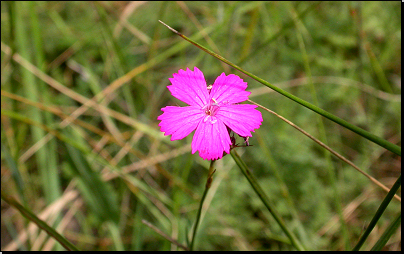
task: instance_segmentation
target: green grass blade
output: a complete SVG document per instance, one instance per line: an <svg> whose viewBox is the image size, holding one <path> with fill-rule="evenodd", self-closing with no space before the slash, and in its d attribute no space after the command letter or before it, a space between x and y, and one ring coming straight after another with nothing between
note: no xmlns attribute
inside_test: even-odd
<svg viewBox="0 0 404 254"><path fill-rule="evenodd" d="M16 162L12 157L9 151L6 146L3 145L3 142L1 142L1 155L3 156L6 161L11 171L12 178L14 179L15 183L16 186L21 199L26 206L27 202L24 192L25 189L23 180L20 172L17 166Z"/></svg>
<svg viewBox="0 0 404 254"><path fill-rule="evenodd" d="M250 183L254 190L257 194L268 210L270 212L281 228L290 240L292 245L299 251L305 250L303 246L293 233L289 229L285 224L283 220L279 214L276 210L274 206L270 201L268 197L263 190L244 162L233 148L230 153L234 160Z"/></svg>
<svg viewBox="0 0 404 254"><path fill-rule="evenodd" d="M175 30L170 27L161 21L160 22L166 26L172 31L187 41L201 49L214 57L238 70L243 73L264 85L272 89L290 99L325 117L350 130L371 141L377 144L398 155L401 156L401 147L400 147L385 140L344 120L314 105L275 86L264 80L245 70L226 59L218 54L217 54Z"/></svg>
<svg viewBox="0 0 404 254"><path fill-rule="evenodd" d="M117 224L109 222L106 223L110 233L112 240L114 244L116 252L117 251L125 251L124 246L122 241L122 237L121 237L119 228Z"/></svg>
<svg viewBox="0 0 404 254"><path fill-rule="evenodd" d="M15 208L26 218L34 223L40 228L44 230L64 247L68 250L73 251L79 251L76 247L65 238L56 231L45 222L40 219L33 213L23 206L21 204L11 197L5 196L2 191L1 196L2 200L3 200L7 203Z"/></svg>
<svg viewBox="0 0 404 254"><path fill-rule="evenodd" d="M57 140L52 139L45 144L43 149L46 149L46 172L48 188L52 191L48 194L51 201L57 200L61 196L60 175L58 172L58 166L57 159L58 161L57 146ZM43 71L46 71L45 56L42 36L43 32L41 28L37 12L39 8L37 2L29 2L30 21L33 45L35 49L34 60L37 67ZM43 81L36 79L41 101L46 105L51 105L52 96ZM51 127L54 123L53 117L51 113L46 111L42 112L44 119L44 123ZM57 245L55 251L62 251L62 246ZM61 217L59 216L54 225L57 225L60 221Z"/></svg>
<svg viewBox="0 0 404 254"><path fill-rule="evenodd" d="M52 172L48 166L47 158L48 152L48 147L44 146L36 152L37 166L40 173L43 189L47 202L50 203L55 200L56 200L58 191L55 187L57 185L54 180L54 172ZM32 57L29 48L29 33L23 16L28 7L26 2L15 2L16 12L16 18L15 22L17 51L26 59L31 59ZM39 101L39 90L37 81L33 74L24 68L20 68L22 79L23 88L27 98L33 101ZM28 113L31 119L39 123L43 124L43 117L40 111L35 108L30 108ZM31 130L33 142L35 143L42 139L45 135L44 131L31 125Z"/></svg>
<svg viewBox="0 0 404 254"><path fill-rule="evenodd" d="M160 224L163 230L168 231L170 230L171 223L169 220L155 204L151 201L150 197L147 192L145 192L139 184L141 182L137 178L128 174L128 175L125 176L126 185L136 197L139 204L142 204L143 210L145 207L145 211L148 211Z"/></svg>
<svg viewBox="0 0 404 254"><path fill-rule="evenodd" d="M239 60L237 64L240 65L246 61L246 60L250 59L255 55L260 52L263 48L267 47L270 43L274 41L287 31L290 28L294 26L294 20L290 20L289 22L284 25L281 29L268 39L257 47L249 54ZM307 8L307 9L302 12L298 14L298 19L301 19L307 15L311 10L315 9L318 5L322 3L322 1L318 1L320 2L315 3L308 7Z"/></svg>
<svg viewBox="0 0 404 254"><path fill-rule="evenodd" d="M376 243L371 250L372 251L381 251L382 249L386 244L392 235L392 234L396 232L397 228L401 225L401 211L400 213L397 217L389 226L380 238Z"/></svg>
<svg viewBox="0 0 404 254"><path fill-rule="evenodd" d="M286 200L288 204L288 208L293 218L297 223L297 230L299 234L299 239L301 239L304 245L308 248L312 247L313 242L309 238L306 230L300 218L299 217L298 212L296 208L295 202L292 197L289 189L284 179L281 174L281 169L277 162L274 158L273 153L268 146L268 144L264 141L262 132L258 129L255 133L255 137L259 144L259 148L265 157L271 171L274 175L282 191L282 198Z"/></svg>
<svg viewBox="0 0 404 254"><path fill-rule="evenodd" d="M256 27L258 23L259 12L260 6L258 6L252 10L252 13L250 22L249 26L247 30L248 31L245 38L243 46L241 50L241 54L240 59L242 59L246 57L246 56L250 54L252 42L253 41L254 33Z"/></svg>
<svg viewBox="0 0 404 254"><path fill-rule="evenodd" d="M390 191L382 202L368 226L366 230L356 245L353 249L353 251L359 251L363 244L364 243L376 224L392 199L394 195L397 191L401 185L401 173L400 175L393 186Z"/></svg>
<svg viewBox="0 0 404 254"><path fill-rule="evenodd" d="M371 47L369 44L365 44L365 51L367 52L371 65L373 68L377 78L378 78L379 82L380 89L384 91L389 93L393 93L393 89L384 72L381 65L378 60Z"/></svg>
<svg viewBox="0 0 404 254"><path fill-rule="evenodd" d="M331 154L325 149L323 149L323 153L326 160L327 164L326 168L328 172L328 182L332 185L335 202L334 201L341 225L341 232L345 245L345 249L347 250L351 248L349 244L349 232L347 229L346 222L344 218L341 203L340 191L337 185L338 184L335 167L331 159ZM296 24L296 28L297 32L296 34L301 53L306 74L309 80L309 87L314 105L317 106L319 105L317 94L312 78L309 57L307 53L305 42L303 38L302 30L301 26L303 26L301 20L297 19L294 8L291 8ZM325 145L329 144L326 133L323 120L319 115L313 116L316 118L318 131L320 135L320 139Z"/></svg>
<svg viewBox="0 0 404 254"><path fill-rule="evenodd" d="M117 76L120 77L128 72L127 67L128 65L125 60L124 55L122 51L121 46L119 46L116 38L114 38L110 25L111 22L108 20L108 16L104 9L99 4L95 3L95 6L101 21L101 23L105 32L105 40L107 45L112 44L108 47L113 60L117 64L116 70ZM131 86L136 88L136 87L131 80L130 84L122 87L123 91L123 95L125 99L130 117L136 118L136 109L133 97L131 96L132 92L130 89ZM134 91L135 93L139 91Z"/></svg>
<svg viewBox="0 0 404 254"><path fill-rule="evenodd" d="M82 152L71 146L66 143L66 156L70 165L71 174L78 179L78 187L83 195L84 199L86 199L89 206L101 221L112 221L117 224L119 220L119 209L117 200L111 186L102 180L99 174L93 170L86 158L84 157Z"/></svg>

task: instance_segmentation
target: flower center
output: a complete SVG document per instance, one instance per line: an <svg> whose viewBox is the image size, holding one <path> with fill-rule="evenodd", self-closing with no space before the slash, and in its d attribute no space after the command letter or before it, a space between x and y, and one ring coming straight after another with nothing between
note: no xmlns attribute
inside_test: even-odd
<svg viewBox="0 0 404 254"><path fill-rule="evenodd" d="M211 124L212 123L213 124L218 121L217 120L215 116L217 111L218 111L219 107L219 106L216 100L212 98L212 101L207 104L203 109L205 114L206 114L206 118L205 116L204 121L205 122L209 120Z"/></svg>

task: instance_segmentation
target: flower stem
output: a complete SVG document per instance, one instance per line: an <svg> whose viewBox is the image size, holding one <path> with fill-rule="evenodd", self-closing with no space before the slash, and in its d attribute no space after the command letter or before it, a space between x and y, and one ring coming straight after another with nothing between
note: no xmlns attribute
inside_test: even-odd
<svg viewBox="0 0 404 254"><path fill-rule="evenodd" d="M172 31L187 41L191 43L214 57L238 70L243 73L264 85L270 88L296 102L325 117L346 128L375 143L400 156L401 156L401 147L389 142L388 141L373 134L342 119L312 104L304 100L277 87L247 71L238 66L221 56L201 45L170 27L161 21L159 21Z"/></svg>
<svg viewBox="0 0 404 254"><path fill-rule="evenodd" d="M268 210L272 215L287 236L290 240L292 245L299 251L305 250L303 246L296 237L286 226L283 220L276 210L274 206L270 201L268 197L263 190L244 162L233 148L230 153L234 160L250 183L254 190L257 194Z"/></svg>
<svg viewBox="0 0 404 254"><path fill-rule="evenodd" d="M195 225L193 229L193 234L189 249L192 251L194 246L195 238L198 226L200 221L203 204L205 198L213 180L213 175L215 172L213 165L214 167L215 160L211 160L210 166L209 168L207 181L206 183L204 192L201 199L198 211L196 220Z"/></svg>

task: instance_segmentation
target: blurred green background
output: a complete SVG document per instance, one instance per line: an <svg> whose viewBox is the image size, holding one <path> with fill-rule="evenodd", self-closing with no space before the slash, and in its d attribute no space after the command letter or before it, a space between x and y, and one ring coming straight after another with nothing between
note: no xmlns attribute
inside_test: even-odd
<svg viewBox="0 0 404 254"><path fill-rule="evenodd" d="M393 2L117 2L7 2L1 1L1 177L2 193L13 196L82 250L180 250L141 221L146 220L183 245L187 245L206 180L209 163L189 151L193 134L182 140L172 142L159 131L157 117L166 105L185 105L172 97L166 87L172 74L181 69L199 67L210 85L223 72L237 74L248 82L252 100L280 114L321 140L390 188L401 172L401 158L330 121L261 85L180 38L157 21L160 20L257 76L354 124L401 147L401 2ZM264 122L250 140L251 147L236 148L290 228L309 250L346 250L354 246L377 210L386 193L350 166L327 154L325 150L287 124L263 110ZM206 200L196 241L196 250L294 250L229 155L216 162L214 180ZM17 211L1 200L1 250L64 250L47 235L33 226ZM381 218L362 249L369 250L401 210L401 204L394 199ZM401 226L383 249L401 251Z"/></svg>

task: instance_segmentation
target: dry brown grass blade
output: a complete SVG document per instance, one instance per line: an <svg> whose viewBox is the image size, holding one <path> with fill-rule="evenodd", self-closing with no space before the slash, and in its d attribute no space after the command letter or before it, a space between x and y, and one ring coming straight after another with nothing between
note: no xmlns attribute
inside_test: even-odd
<svg viewBox="0 0 404 254"><path fill-rule="evenodd" d="M122 172L123 174L127 174L143 168L157 164L172 158L174 158L187 152L191 151L191 143L176 149L174 149L168 152L164 153L151 157L145 159L134 163L125 167L122 168ZM111 172L103 175L103 179L106 180L110 180L115 178L119 176L117 173Z"/></svg>
<svg viewBox="0 0 404 254"><path fill-rule="evenodd" d="M106 140L108 144L112 142L117 144L122 147L125 147L130 150L130 152L136 156L141 157L141 154L135 150L131 149L131 146L122 141L118 140L108 133L92 125L78 119L74 119L64 113L56 107L52 107L46 106L41 103L32 101L25 98L8 92L1 89L1 95L24 103L38 108L42 110L50 112L58 116L62 119L66 119L70 118L69 121L90 131L102 137L105 142ZM38 142L27 151L32 150L34 152L42 146L46 142ZM27 152L19 158L19 163L24 163L30 156L26 156ZM133 135L130 133L126 133L121 136L126 139L127 134ZM43 139L43 141L47 141L49 139ZM95 146L94 149L98 149ZM31 155L31 152L27 153Z"/></svg>
<svg viewBox="0 0 404 254"><path fill-rule="evenodd" d="M130 17L130 16L137 8L146 3L148 2L146 1L134 1L128 3L120 14L119 21L115 27L114 30L113 35L116 39L117 36L118 38L121 33L123 26L137 38L141 41L148 45L151 43L151 38L135 27L126 20Z"/></svg>
<svg viewBox="0 0 404 254"><path fill-rule="evenodd" d="M123 168L123 172L118 173L111 171L106 167L103 174L104 180L109 180L115 178L119 176L124 177L124 174L161 163L165 161L176 157L190 151L191 149L190 144L184 146L170 151L162 154L157 155L153 157L149 157L142 154L137 151L132 149L130 144L125 143L121 143L116 140L111 136L110 139L127 151L140 158L141 160ZM30 101L22 97L16 95L10 94L7 92L2 92L2 95L18 100L23 102L51 112L56 114L60 113L57 109L50 109L50 108L39 103ZM176 181L169 172L161 168L159 168L160 173L170 181L177 183L180 188L184 189L184 191L194 198L198 198L195 194L184 185L180 182ZM110 161L114 159L109 154L107 151L102 149L103 145L99 148L100 143L95 141L87 137L87 141L93 146L97 153L104 157L106 160ZM38 126L49 132L50 137L59 135L58 133L50 129L45 126ZM43 144L43 142L39 142L29 149L35 150L40 148L38 147ZM101 141L105 143L108 139L109 134L105 133L106 134ZM100 130L95 132L98 134L102 134L104 133ZM136 132L140 135L143 134L140 132ZM80 123L82 121L74 120ZM82 124L87 127L87 124ZM96 127L92 127L94 128L89 128L91 130ZM111 165L115 165L113 162Z"/></svg>
<svg viewBox="0 0 404 254"><path fill-rule="evenodd" d="M83 105L76 110L71 114L69 119L66 118L60 125L63 128L70 124L70 119L75 119L85 112L90 106L101 113L112 117L147 134L151 135L155 138L159 138L163 140L166 140L161 132L158 131L151 128L147 125L137 121L121 113L117 112L97 103L100 99L104 98L107 94L111 93L120 87L138 74L144 71L148 68L146 64L143 64L137 67L125 75L119 78L113 82L106 88L91 99L89 99L79 94L64 86L49 76L25 59L21 57L18 53L12 54L12 59L28 70L47 84L67 96L83 104ZM29 158L33 154L45 143L53 137L48 134L41 140L27 151L28 155L23 153L24 158ZM11 49L1 41L1 50L6 54L11 54Z"/></svg>
<svg viewBox="0 0 404 254"><path fill-rule="evenodd" d="M346 206L343 212L344 220L349 221L354 213L355 210L365 201L370 199L371 195L371 193L369 189L367 189L347 205ZM321 229L317 231L317 236L320 237L328 233L331 235L334 235L336 231L340 230L339 226L337 227L331 232L330 231L333 227L337 225L339 220L339 216L338 215L334 215L328 222L324 224L324 225Z"/></svg>
<svg viewBox="0 0 404 254"><path fill-rule="evenodd" d="M189 251L189 248L181 244L177 241L169 236L153 225L149 222L143 219L142 222L144 224L166 239L172 243L183 249L187 251Z"/></svg>

